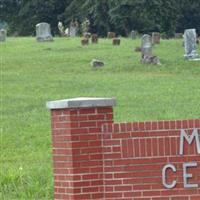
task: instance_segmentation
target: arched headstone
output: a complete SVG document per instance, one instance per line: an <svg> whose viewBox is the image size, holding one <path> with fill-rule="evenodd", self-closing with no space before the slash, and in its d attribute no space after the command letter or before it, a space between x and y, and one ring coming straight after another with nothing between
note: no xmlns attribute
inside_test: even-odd
<svg viewBox="0 0 200 200"><path fill-rule="evenodd" d="M143 55L152 55L152 43L151 36L147 34L143 35L142 38L141 51Z"/></svg>
<svg viewBox="0 0 200 200"><path fill-rule="evenodd" d="M43 23L45 22L41 23L40 23L36 25L36 39L38 42L53 41L53 38L51 34L51 29L49 24L47 23Z"/></svg>

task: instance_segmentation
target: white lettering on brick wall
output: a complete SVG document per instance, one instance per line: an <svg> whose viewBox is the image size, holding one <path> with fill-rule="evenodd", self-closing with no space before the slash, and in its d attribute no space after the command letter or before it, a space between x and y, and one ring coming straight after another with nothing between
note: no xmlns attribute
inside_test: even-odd
<svg viewBox="0 0 200 200"><path fill-rule="evenodd" d="M195 127L190 137L182 128L180 135L180 141L179 154L182 155L184 154L184 147L185 141L190 145L192 144L195 139L197 153L200 154L200 140L198 131ZM188 163L183 163L182 167L183 171L183 187L186 188L197 188L199 185L196 183L189 183L189 179L192 178L193 178L193 174L189 173L188 174L188 169L191 168L197 167L199 165L195 162L186 162ZM162 170L162 183L165 188L170 189L174 188L176 186L177 182L177 180L173 180L171 183L167 183L167 173L170 169L171 170L175 173L177 171L176 167L172 164L168 164L164 166Z"/></svg>

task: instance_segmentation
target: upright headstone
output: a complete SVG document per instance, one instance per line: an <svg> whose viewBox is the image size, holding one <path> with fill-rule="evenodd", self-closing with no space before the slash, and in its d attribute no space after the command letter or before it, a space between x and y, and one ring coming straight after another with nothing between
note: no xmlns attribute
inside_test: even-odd
<svg viewBox="0 0 200 200"><path fill-rule="evenodd" d="M70 37L76 37L77 31L76 27L72 26L70 26Z"/></svg>
<svg viewBox="0 0 200 200"><path fill-rule="evenodd" d="M160 44L160 33L158 32L153 32L152 35L152 44Z"/></svg>
<svg viewBox="0 0 200 200"><path fill-rule="evenodd" d="M116 33L114 32L108 32L107 34L107 38L112 39L116 37Z"/></svg>
<svg viewBox="0 0 200 200"><path fill-rule="evenodd" d="M36 38L38 42L53 41L53 38L51 34L51 29L49 24L47 23L43 23L45 22L41 23L40 23L36 25Z"/></svg>
<svg viewBox="0 0 200 200"><path fill-rule="evenodd" d="M131 39L133 39L133 40L137 38L137 32L133 30L131 32Z"/></svg>
<svg viewBox="0 0 200 200"><path fill-rule="evenodd" d="M70 26L70 31L69 29L70 33L70 37L76 37L78 31L78 27L79 25L77 21L73 22L75 21L71 21Z"/></svg>
<svg viewBox="0 0 200 200"><path fill-rule="evenodd" d="M199 59L199 56L197 52L197 43L196 45L197 37L196 30L194 29L186 29L184 33L184 40L185 54L184 56L186 59L193 60Z"/></svg>
<svg viewBox="0 0 200 200"><path fill-rule="evenodd" d="M92 34L91 38L91 42L94 44L97 44L98 42L98 35L96 34Z"/></svg>
<svg viewBox="0 0 200 200"><path fill-rule="evenodd" d="M161 63L158 57L153 55L152 52L152 39L150 35L145 34L145 36L144 34L142 38L141 53L141 63L146 64L162 65L161 64Z"/></svg>
<svg viewBox="0 0 200 200"><path fill-rule="evenodd" d="M82 46L89 45L89 38L82 38L81 41Z"/></svg>
<svg viewBox="0 0 200 200"><path fill-rule="evenodd" d="M146 34L142 36L142 40L141 49L142 55L152 55L152 40L150 35Z"/></svg>
<svg viewBox="0 0 200 200"><path fill-rule="evenodd" d="M0 32L0 42L5 42L6 40L7 31L5 29L1 29Z"/></svg>
<svg viewBox="0 0 200 200"><path fill-rule="evenodd" d="M112 43L115 47L116 46L120 45L121 41L119 38L113 38Z"/></svg>

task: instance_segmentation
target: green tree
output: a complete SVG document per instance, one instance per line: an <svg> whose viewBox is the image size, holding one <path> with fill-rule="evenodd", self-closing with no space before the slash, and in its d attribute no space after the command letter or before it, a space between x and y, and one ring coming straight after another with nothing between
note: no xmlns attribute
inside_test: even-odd
<svg viewBox="0 0 200 200"><path fill-rule="evenodd" d="M196 28L198 33L200 34L200 1L196 0L180 0L181 15L180 15L177 27L177 31L179 32L183 32L186 29L192 28Z"/></svg>
<svg viewBox="0 0 200 200"><path fill-rule="evenodd" d="M16 31L21 35L33 35L35 31L35 25L40 22L46 22L50 23L54 33L57 33L57 25L58 21L62 21L65 25L69 26L70 22L75 19L82 23L86 17L91 21L90 30L91 31L105 36L108 31L114 31L118 34L123 35L127 35L132 30L136 30L142 33L149 33L153 31L157 31L165 33L170 36L176 31L181 32L187 28L196 28L200 34L200 0L121 0L0 0L0 22L4 21L8 22L11 33Z"/></svg>
<svg viewBox="0 0 200 200"><path fill-rule="evenodd" d="M176 24L179 14L178 10L177 12L178 5L175 0L170 0L166 1L162 0L129 0L119 1L121 0L116 1L112 0L112 6L113 6L110 10L111 21L119 32L127 34L132 29L137 30L143 33L148 33L154 31L165 32L169 35L173 33L176 28Z"/></svg>
<svg viewBox="0 0 200 200"><path fill-rule="evenodd" d="M87 18L88 16L90 20L92 25L91 26L91 31L99 34L100 35L106 35L107 32L112 30L112 24L110 23L109 10L110 9L108 0L100 0L102 1L96 0L86 0L84 4L84 5L83 9L87 11Z"/></svg>
<svg viewBox="0 0 200 200"><path fill-rule="evenodd" d="M18 30L21 35L26 35L31 34L32 36L35 32L35 26L37 23L44 22L50 23L52 28L53 32L57 32L57 28L58 18L57 19L58 13L59 13L63 12L65 7L66 1L62 0L42 0L44 1L38 0L23 0L21 6L21 8L18 15L18 22L20 22L18 25Z"/></svg>
<svg viewBox="0 0 200 200"><path fill-rule="evenodd" d="M13 32L16 31L17 27L16 28L17 22L16 24L17 19L17 15L20 9L21 1L19 0L0 0L0 23L9 23L8 30L9 32Z"/></svg>

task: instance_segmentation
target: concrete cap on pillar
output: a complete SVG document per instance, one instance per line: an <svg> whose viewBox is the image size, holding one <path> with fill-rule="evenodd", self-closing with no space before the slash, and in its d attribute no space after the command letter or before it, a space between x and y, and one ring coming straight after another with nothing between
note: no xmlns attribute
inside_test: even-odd
<svg viewBox="0 0 200 200"><path fill-rule="evenodd" d="M72 108L78 108L95 107L111 107L116 106L116 99L114 98L96 98L84 97L80 97L78 98L66 99L62 100L50 101L46 103L47 108L50 109L55 109Z"/></svg>

